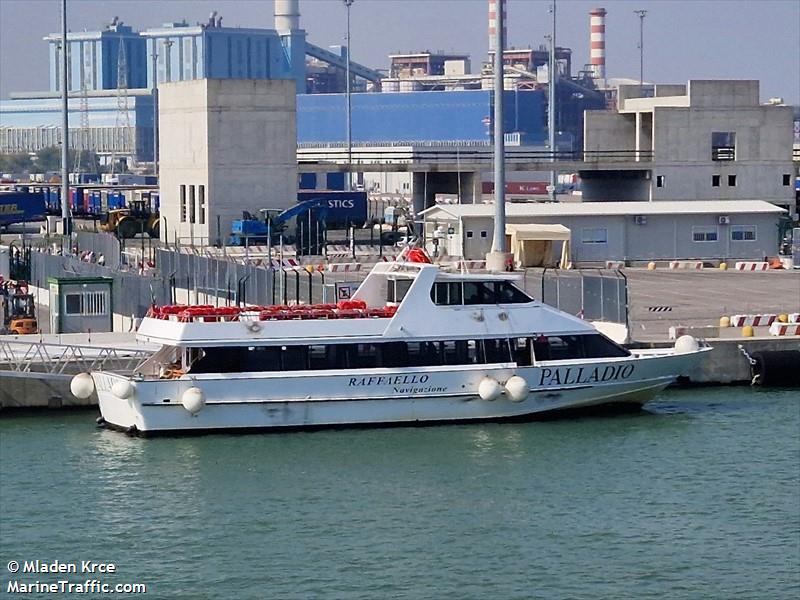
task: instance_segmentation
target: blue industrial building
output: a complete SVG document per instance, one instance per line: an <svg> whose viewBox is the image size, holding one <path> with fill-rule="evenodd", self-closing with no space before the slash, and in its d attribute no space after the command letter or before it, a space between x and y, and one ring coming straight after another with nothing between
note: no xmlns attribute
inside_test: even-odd
<svg viewBox="0 0 800 600"><path fill-rule="evenodd" d="M138 32L115 19L100 32L68 32L68 78L70 91L89 91L116 90L121 82L117 75L124 65L125 82L123 87L130 89L151 89L153 85L153 59L155 57L159 83L204 78L234 78L297 79L301 84L304 79L303 64L294 65L277 32L270 29L250 29L222 27L220 19L211 18L208 24L192 26L185 22L167 23L160 27ZM61 79L60 34L51 34L44 39L49 42L50 72L50 92L59 92Z"/></svg>
<svg viewBox="0 0 800 600"><path fill-rule="evenodd" d="M170 23L138 33L115 18L101 31L68 33L70 146L95 150L103 160L127 155L139 163L153 160L154 84L203 78L294 79L297 83L297 130L299 143L344 143L347 136L345 95L340 93L314 94L301 93L313 89L336 89L311 79L321 74L319 64L327 64L332 71L342 71L347 62L347 49L326 50L309 43L299 23L298 0L275 0L275 29L222 27L222 19L214 12L204 24ZM354 143L445 142L489 142L493 94L487 89L352 93L352 138ZM0 152L31 152L60 143L60 35L47 35L50 57L50 91L12 95L12 100L0 100ZM540 145L546 140L547 100L542 88L505 91L505 131L518 134L520 145ZM580 148L583 109L603 108L603 95L563 79L558 85L560 139L567 139L571 148ZM351 62L351 75L361 83L353 89L365 88L367 81L380 81L379 72ZM312 60L306 71L306 57Z"/></svg>
<svg viewBox="0 0 800 600"><path fill-rule="evenodd" d="M161 83L206 78L222 79L233 78L256 79L296 79L302 84L304 77L303 69L296 72L278 34L273 29L223 28L221 24L190 26L184 22L166 24L160 28L149 29L141 33L143 45L146 39L148 57L156 56L157 82ZM153 87L152 59L146 70L147 88Z"/></svg>
<svg viewBox="0 0 800 600"><path fill-rule="evenodd" d="M115 19L103 30L95 32L68 32L68 91L79 91L85 89L89 91L116 90L119 82L118 77L120 62L120 53L124 52L125 80L126 88L144 88L146 84L147 60L144 41L138 32ZM61 34L52 34L43 39L49 42L49 58L50 62L49 83L51 92L61 92Z"/></svg>
<svg viewBox="0 0 800 600"><path fill-rule="evenodd" d="M396 93L365 93L352 95L352 139L356 143L447 141L489 141L492 92L486 90ZM299 143L333 143L346 141L346 97L341 94L298 95L297 131ZM546 99L543 92L536 90L505 91L505 131L519 133L523 144L541 144L546 138Z"/></svg>
<svg viewBox="0 0 800 600"><path fill-rule="evenodd" d="M118 98L114 95L99 95L95 92L83 99L76 95L69 98L70 148L91 149L101 156L133 156L140 161L153 160L153 133L154 111L152 94L145 90L131 91L127 97L127 121L120 113ZM61 98L52 96L41 98L22 98L0 101L0 152L14 153L31 152L60 144L61 118ZM83 115L82 105L85 100L87 110ZM83 116L86 127L80 127Z"/></svg>

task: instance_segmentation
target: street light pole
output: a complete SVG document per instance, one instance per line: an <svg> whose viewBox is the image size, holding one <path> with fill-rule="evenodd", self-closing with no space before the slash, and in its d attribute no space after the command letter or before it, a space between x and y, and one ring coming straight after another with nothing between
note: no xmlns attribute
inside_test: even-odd
<svg viewBox="0 0 800 600"><path fill-rule="evenodd" d="M557 78L556 59L556 0L554 0L551 8L552 14L552 29L550 37L549 69L548 102L548 128L551 159L554 162L556 158L556 85ZM556 202L556 185L557 179L555 169L551 169L550 175L549 196L551 202Z"/></svg>
<svg viewBox="0 0 800 600"><path fill-rule="evenodd" d="M639 95L641 98L643 95L644 67L643 48L643 34L644 20L648 10L634 10L634 13L637 14L640 20L640 39L639 43L640 57L640 72Z"/></svg>
<svg viewBox="0 0 800 600"><path fill-rule="evenodd" d="M153 155L154 175L158 177L158 125L157 76L157 40L153 37L152 56L152 87L153 109Z"/></svg>
<svg viewBox="0 0 800 600"><path fill-rule="evenodd" d="M61 204L62 230L63 236L69 239L71 233L69 187L69 168L68 161L69 139L68 108L68 97L69 91L67 49L67 15L66 0L62 0L61 21L62 26L61 39L61 72L62 110L62 162L61 175L62 179L61 188Z"/></svg>
<svg viewBox="0 0 800 600"><path fill-rule="evenodd" d="M346 7L347 20L346 39L346 114L347 158L348 170L346 176L346 190L351 192L352 182L352 125L351 84L350 61L351 52L350 51L351 36L350 27L350 8L355 0L343 0Z"/></svg>
<svg viewBox="0 0 800 600"><path fill-rule="evenodd" d="M494 51L494 109L493 113L494 135L494 199L495 205L493 238L490 252L487 256L486 268L493 271L501 271L507 268L508 252L506 241L505 184L505 167L504 163L505 155L503 107L504 93L504 0L498 0L496 14L496 25Z"/></svg>

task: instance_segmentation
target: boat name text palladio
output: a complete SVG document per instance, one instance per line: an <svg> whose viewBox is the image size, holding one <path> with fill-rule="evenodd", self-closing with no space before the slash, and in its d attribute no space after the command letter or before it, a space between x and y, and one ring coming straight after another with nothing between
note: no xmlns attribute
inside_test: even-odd
<svg viewBox="0 0 800 600"><path fill-rule="evenodd" d="M573 369L572 367L551 369L542 367L539 386L586 384L622 380L630 378L634 371L634 365L628 364L626 365L611 365L604 367L597 367L590 370L583 367Z"/></svg>

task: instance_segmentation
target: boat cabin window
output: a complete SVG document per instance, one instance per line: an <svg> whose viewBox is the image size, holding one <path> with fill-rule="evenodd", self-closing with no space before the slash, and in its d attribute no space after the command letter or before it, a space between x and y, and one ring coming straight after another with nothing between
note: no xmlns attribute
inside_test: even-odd
<svg viewBox="0 0 800 600"><path fill-rule="evenodd" d="M501 339L404 342L389 342L373 344L290 345L284 346L212 347L197 351L202 355L191 367L192 373L267 372L318 370L339 370L373 368L401 368L415 366L433 366L508 363L513 362L515 357L520 357L519 365L530 365L530 355L512 348L516 340Z"/></svg>
<svg viewBox="0 0 800 600"><path fill-rule="evenodd" d="M413 281L410 279L390 279L388 282L387 302L399 304L403 300L409 289Z"/></svg>
<svg viewBox="0 0 800 600"><path fill-rule="evenodd" d="M531 338L517 338L512 340L511 341L511 349L513 361L520 366L531 366L533 363L533 342Z"/></svg>
<svg viewBox="0 0 800 600"><path fill-rule="evenodd" d="M440 305L463 305L462 282L438 282L434 284L431 293L431 297L435 304Z"/></svg>
<svg viewBox="0 0 800 600"><path fill-rule="evenodd" d="M535 359L539 361L605 358L623 357L631 355L629 351L600 334L580 335L540 336L533 339L533 348Z"/></svg>
<svg viewBox="0 0 800 600"><path fill-rule="evenodd" d="M213 347L192 350L198 357L189 370L194 373L215 373L341 370L372 368L402 368L407 367L515 363L520 366L529 366L538 361L624 357L631 355L628 351L600 334L590 334L471 340L453 340L408 342L398 341L379 343L298 345L231 347Z"/></svg>
<svg viewBox="0 0 800 600"><path fill-rule="evenodd" d="M528 303L533 300L524 292L508 281L466 281L464 282L436 282L431 290L431 298L436 305L463 305Z"/></svg>

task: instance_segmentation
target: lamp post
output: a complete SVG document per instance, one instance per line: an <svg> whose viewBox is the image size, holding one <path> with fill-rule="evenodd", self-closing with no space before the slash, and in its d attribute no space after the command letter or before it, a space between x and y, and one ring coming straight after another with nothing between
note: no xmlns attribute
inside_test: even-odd
<svg viewBox="0 0 800 600"><path fill-rule="evenodd" d="M152 87L153 109L153 157L154 175L158 177L158 113L157 90L157 81L158 77L157 72L157 43L155 38L152 39Z"/></svg>
<svg viewBox="0 0 800 600"><path fill-rule="evenodd" d="M68 97L69 91L67 49L67 15L66 0L62 0L61 13L61 23L62 27L61 38L61 80L62 102L62 142L61 155L62 163L61 174L62 178L61 187L61 202L62 232L64 237L70 240L71 232L69 188L69 168L68 161L69 139L68 110Z"/></svg>
<svg viewBox="0 0 800 600"><path fill-rule="evenodd" d="M552 30L550 36L549 69L548 100L548 129L551 160L555 163L556 155L556 83L557 79L556 58L556 0L554 0L551 7L552 17ZM557 176L555 168L550 171L549 197L551 202L556 202L556 188Z"/></svg>
<svg viewBox="0 0 800 600"><path fill-rule="evenodd" d="M640 72L639 93L639 97L643 96L644 65L643 52L643 34L644 20L648 10L634 10L634 12L639 17L640 23L640 38L639 42L640 58Z"/></svg>
<svg viewBox="0 0 800 600"><path fill-rule="evenodd" d="M506 236L505 189L505 167L504 162L505 154L503 109L504 91L504 0L500 0L497 5L494 56L494 109L493 113L494 135L494 184L495 208L493 236L491 250L487 255L486 268L492 271L501 271L506 269L509 258Z"/></svg>
<svg viewBox="0 0 800 600"><path fill-rule="evenodd" d="M164 48L165 70L165 82L171 82L171 48L174 43L174 41L170 39L164 39Z"/></svg>
<svg viewBox="0 0 800 600"><path fill-rule="evenodd" d="M351 114L352 110L351 99L350 46L351 41L350 22L350 8L355 0L343 0L346 7L346 107L346 122L347 158L348 170L346 176L346 190L350 192L352 184L352 133Z"/></svg>

